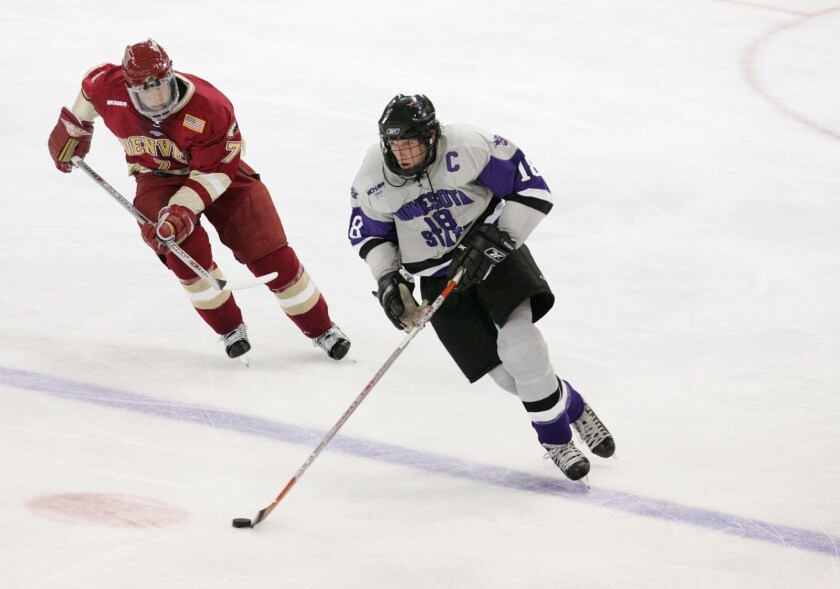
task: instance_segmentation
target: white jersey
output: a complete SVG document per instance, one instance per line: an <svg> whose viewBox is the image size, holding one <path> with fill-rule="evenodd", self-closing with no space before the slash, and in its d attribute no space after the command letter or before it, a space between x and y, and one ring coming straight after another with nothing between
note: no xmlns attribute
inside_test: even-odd
<svg viewBox="0 0 840 589"><path fill-rule="evenodd" d="M352 210L348 235L351 243L370 266L375 278L403 266L409 273L429 276L445 274L456 246L475 223L495 223L508 232L517 244L521 245L533 229L552 207L551 193L541 176L512 142L471 125L453 124L444 127L437 143L435 160L417 180L408 180L387 170L379 143L368 150L351 189Z"/></svg>

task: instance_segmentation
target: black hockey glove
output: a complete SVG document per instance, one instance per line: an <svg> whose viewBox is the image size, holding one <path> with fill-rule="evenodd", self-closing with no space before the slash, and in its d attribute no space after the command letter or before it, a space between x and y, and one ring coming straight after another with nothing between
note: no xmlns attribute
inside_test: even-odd
<svg viewBox="0 0 840 589"><path fill-rule="evenodd" d="M378 281L378 299L390 321L399 329L409 331L413 328L419 318L417 314L419 307L412 294L413 286L399 271L391 271L380 277Z"/></svg>
<svg viewBox="0 0 840 589"><path fill-rule="evenodd" d="M458 252L454 258L450 267L448 278L452 278L460 267L464 267L464 272L458 286L459 291L478 284L487 277L494 267L514 251L516 246L509 234L494 225L483 224L474 227L458 246Z"/></svg>

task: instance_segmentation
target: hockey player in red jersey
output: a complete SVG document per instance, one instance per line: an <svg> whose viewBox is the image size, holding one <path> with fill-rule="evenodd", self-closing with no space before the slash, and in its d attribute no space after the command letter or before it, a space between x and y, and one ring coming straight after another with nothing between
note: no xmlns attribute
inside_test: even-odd
<svg viewBox="0 0 840 589"><path fill-rule="evenodd" d="M222 243L256 276L277 272L278 276L267 284L290 319L334 360L346 356L351 343L330 318L327 303L288 243L281 220L261 178L242 159L243 140L231 103L219 90L199 77L174 70L165 49L151 39L126 47L122 65L107 64L96 67L84 77L79 94L71 109L63 108L48 141L50 154L59 170L70 173L72 156L84 157L89 150L96 118L100 117L124 148L130 173L136 180L134 206L154 223L141 224L141 236L180 281L200 317L223 338L229 358L240 357L251 349L241 311L230 291L216 291L156 239L171 239L217 278L223 275L213 260L210 243L201 221L205 219L215 228Z"/></svg>

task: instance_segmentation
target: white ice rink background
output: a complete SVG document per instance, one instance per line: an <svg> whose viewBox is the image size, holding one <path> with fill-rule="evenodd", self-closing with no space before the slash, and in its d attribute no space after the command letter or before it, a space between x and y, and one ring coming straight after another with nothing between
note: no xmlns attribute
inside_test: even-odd
<svg viewBox="0 0 840 589"><path fill-rule="evenodd" d="M52 2L33 0L5 5L0 25L4 166L0 215L2 298L0 385L0 588L306 588L840 588L840 425L840 1L720 0L382 2ZM488 381L469 386L429 329L420 334L269 519L255 529L232 529L232 517L251 517L274 498L401 340L369 293L375 283L345 239L350 184L386 101L397 93L428 93L443 122L470 121L520 144L554 191L556 206L529 242L558 299L554 309L540 324L558 373L579 389L614 432L617 459L593 459L589 492L567 481L543 455L520 402ZM141 242L132 219L82 172L63 176L53 168L45 144L62 106L71 104L84 71L104 61L119 62L125 46L151 37L163 44L179 69L207 78L232 99L248 146L247 160L267 182L299 256L327 298L333 317L354 342L349 358L337 364L309 344L263 288L237 293L253 344L250 369L227 359L217 338L195 315L178 285ZM118 143L99 122L87 162L125 195L133 193ZM220 264L230 279L247 275L211 233Z"/></svg>

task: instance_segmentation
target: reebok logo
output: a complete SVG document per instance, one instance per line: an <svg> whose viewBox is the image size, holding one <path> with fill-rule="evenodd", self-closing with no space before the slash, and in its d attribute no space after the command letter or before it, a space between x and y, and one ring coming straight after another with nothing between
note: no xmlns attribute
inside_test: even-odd
<svg viewBox="0 0 840 589"><path fill-rule="evenodd" d="M507 257L507 254L493 247L489 247L484 251L484 255L492 260L496 263L499 263Z"/></svg>
<svg viewBox="0 0 840 589"><path fill-rule="evenodd" d="M128 106L127 102L123 101L115 100L107 100L106 104L109 106L115 106L126 107Z"/></svg>

